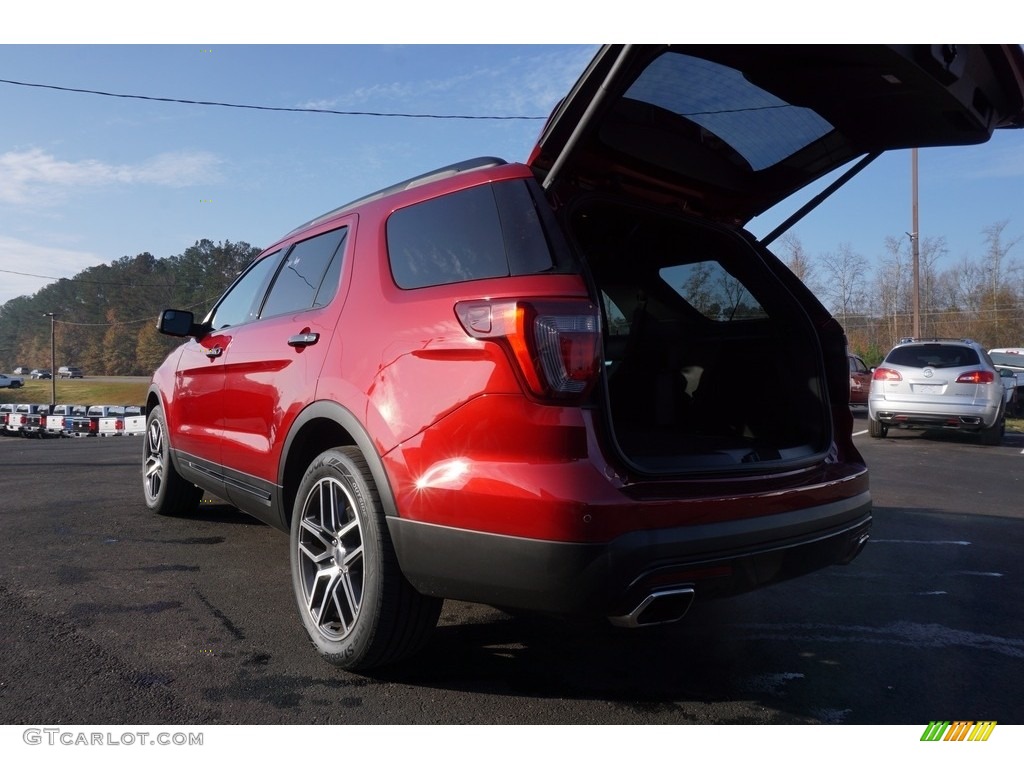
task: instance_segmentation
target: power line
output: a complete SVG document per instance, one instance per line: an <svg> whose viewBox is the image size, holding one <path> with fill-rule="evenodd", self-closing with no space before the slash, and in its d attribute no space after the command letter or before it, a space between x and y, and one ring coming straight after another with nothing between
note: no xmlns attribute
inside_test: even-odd
<svg viewBox="0 0 1024 768"><path fill-rule="evenodd" d="M512 115L507 116L386 112L325 109L321 108L281 107L173 98L118 93L37 83L0 79L0 83L19 86L118 98L208 106L217 106L230 108L280 112L313 113L338 115L419 119L460 120L534 121L547 119L546 116L534 116Z"/></svg>
<svg viewBox="0 0 1024 768"><path fill-rule="evenodd" d="M70 282L76 282L100 285L106 285L136 287L145 288L151 287L162 288L168 288L177 287L173 284L140 283L130 282L104 281L94 280L83 278L71 278L59 277L16 271L12 270L0 269L0 273L19 275L51 280L66 280Z"/></svg>
<svg viewBox="0 0 1024 768"><path fill-rule="evenodd" d="M123 321L117 321L105 323L82 323L55 319L55 323L69 326L82 327L111 327L132 325L152 321L152 317L147 317L139 319ZM207 298L188 306L182 307L179 309L191 309L201 306L207 306L216 301L219 296Z"/></svg>

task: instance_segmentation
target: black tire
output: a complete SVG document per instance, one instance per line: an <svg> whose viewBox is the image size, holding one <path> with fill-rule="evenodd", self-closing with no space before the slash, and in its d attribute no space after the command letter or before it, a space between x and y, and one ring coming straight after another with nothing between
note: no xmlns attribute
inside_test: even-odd
<svg viewBox="0 0 1024 768"><path fill-rule="evenodd" d="M160 515L179 515L191 513L196 509L203 494L203 490L188 482L179 475L170 456L170 448L166 423L161 406L155 406L148 415L146 432L143 447L143 487L145 500L149 509Z"/></svg>
<svg viewBox="0 0 1024 768"><path fill-rule="evenodd" d="M997 446L1001 444L1005 429L1005 417L1001 414L995 423L990 427L981 430L979 434L981 444L988 446Z"/></svg>
<svg viewBox="0 0 1024 768"><path fill-rule="evenodd" d="M313 644L325 661L354 672L397 662L419 651L437 623L443 600L421 595L409 584L400 570L377 491L365 460L357 448L343 447L321 453L308 467L297 492L291 524L290 559L293 587L300 618Z"/></svg>
<svg viewBox="0 0 1024 768"><path fill-rule="evenodd" d="M868 420L869 426L869 435L873 438L884 438L887 434L888 430L888 426L878 420L871 418L869 414Z"/></svg>

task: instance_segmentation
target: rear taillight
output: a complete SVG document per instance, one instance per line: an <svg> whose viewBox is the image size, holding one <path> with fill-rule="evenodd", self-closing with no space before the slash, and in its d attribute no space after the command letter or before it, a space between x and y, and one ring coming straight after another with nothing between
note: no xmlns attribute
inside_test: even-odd
<svg viewBox="0 0 1024 768"><path fill-rule="evenodd" d="M875 370L871 378L876 381L902 381L902 376L898 371L891 369L878 367Z"/></svg>
<svg viewBox="0 0 1024 768"><path fill-rule="evenodd" d="M995 382L995 376L992 372L983 370L965 372L956 379L956 383L982 384Z"/></svg>
<svg viewBox="0 0 1024 768"><path fill-rule="evenodd" d="M493 340L505 345L516 362L518 370L531 393L541 398L570 399L583 397L596 382L600 371L600 323L597 307L587 300L528 300L504 299L463 301L455 304L455 311L464 329L474 338Z"/></svg>

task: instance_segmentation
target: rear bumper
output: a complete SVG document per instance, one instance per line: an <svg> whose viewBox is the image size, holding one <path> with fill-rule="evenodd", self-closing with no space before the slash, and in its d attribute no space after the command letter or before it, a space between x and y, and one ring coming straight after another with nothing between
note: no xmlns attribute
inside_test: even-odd
<svg viewBox="0 0 1024 768"><path fill-rule="evenodd" d="M994 405L964 405L951 408L945 403L933 404L907 401L874 399L869 402L869 413L870 417L887 425L926 428L949 428L975 430L992 427L1000 417L1002 410L1002 403Z"/></svg>
<svg viewBox="0 0 1024 768"><path fill-rule="evenodd" d="M865 493L816 507L746 519L626 533L606 543L575 543L539 540L453 528L392 517L387 521L405 576L421 593L524 610L587 616L620 616L631 612L646 596L669 587L692 586L697 599L729 596L836 564L850 562L863 548L871 523L871 494Z"/></svg>

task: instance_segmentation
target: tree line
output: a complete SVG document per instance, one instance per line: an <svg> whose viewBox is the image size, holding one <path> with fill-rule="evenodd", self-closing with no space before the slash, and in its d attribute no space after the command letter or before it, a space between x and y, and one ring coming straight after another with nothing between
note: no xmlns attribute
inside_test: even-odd
<svg viewBox="0 0 1024 768"><path fill-rule="evenodd" d="M54 365L77 365L88 375L149 375L180 341L157 333L156 318L164 308L190 309L201 318L234 279L261 250L244 242L213 242L203 238L181 254L159 259L147 252L89 268L71 278L56 280L31 296L21 296L0 305L0 371L8 372L18 365L49 370L51 351L51 325L46 313L54 313Z"/></svg>
<svg viewBox="0 0 1024 768"><path fill-rule="evenodd" d="M971 338L989 348L1024 346L1024 270L1014 251L1023 236L1009 236L1007 220L986 226L981 233L983 249L979 256L965 255L951 265L944 266L949 251L944 236L922 238L918 243L920 336L924 338ZM876 365L901 338L913 336L913 293L912 242L908 236L887 238L872 270L868 258L845 243L836 250L812 258L793 234L782 237L776 252L825 304L844 327L851 352L862 356L869 365Z"/></svg>

